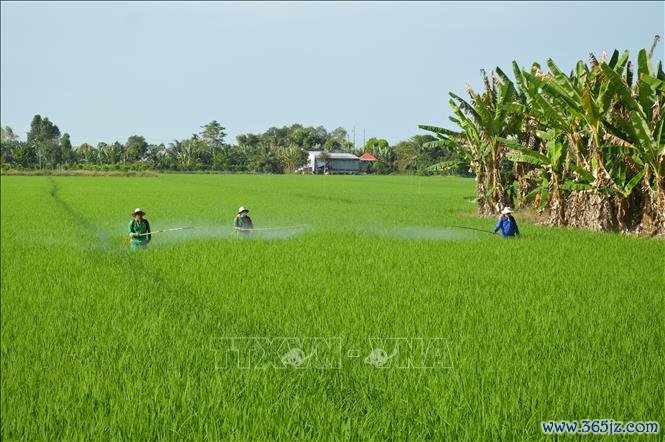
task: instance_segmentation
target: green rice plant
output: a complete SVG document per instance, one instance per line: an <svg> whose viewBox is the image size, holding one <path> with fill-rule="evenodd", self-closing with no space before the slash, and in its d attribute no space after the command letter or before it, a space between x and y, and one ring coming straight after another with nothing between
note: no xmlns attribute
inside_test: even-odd
<svg viewBox="0 0 665 442"><path fill-rule="evenodd" d="M453 177L337 176L161 175L157 178L123 177L1 177L1 431L3 440L142 439L264 440L269 439L369 439L502 440L543 439L540 421L593 418L665 421L665 356L662 349L665 336L665 242L617 235L529 225L516 213L523 239L508 240L453 225L491 231L495 220L478 219L468 198L474 194L474 180ZM220 367L218 337L336 337L341 341L340 365L332 369ZM443 338L446 366L434 369L384 367L365 363L377 338ZM195 229L155 235L148 250L129 251L126 232L130 212L137 206L144 208L154 230L192 225ZM305 226L297 229L268 231L240 239L231 232L234 215L240 204L249 208L256 227Z"/></svg>

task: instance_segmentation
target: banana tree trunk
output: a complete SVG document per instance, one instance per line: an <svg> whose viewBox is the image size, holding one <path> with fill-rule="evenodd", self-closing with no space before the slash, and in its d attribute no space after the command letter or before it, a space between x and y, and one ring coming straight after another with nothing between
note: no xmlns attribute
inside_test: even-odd
<svg viewBox="0 0 665 442"><path fill-rule="evenodd" d="M478 211L479 215L484 216L489 215L493 213L493 211L487 197L488 193L488 187L489 175L484 165L478 165L476 172L476 191L477 197Z"/></svg>
<svg viewBox="0 0 665 442"><path fill-rule="evenodd" d="M566 203L567 208L566 215L566 225L573 227L582 228L594 231L618 231L616 203L612 195L594 189L585 191L574 191L570 193Z"/></svg>
<svg viewBox="0 0 665 442"><path fill-rule="evenodd" d="M513 167L513 173L517 180L517 198L519 207L523 208L527 206L526 196L537 187L537 183L529 177L530 172L537 168L529 163L521 162L514 162ZM524 125L524 130L523 139L520 139L521 144L533 150L537 149L537 141L536 132L538 128L538 122L532 118L527 118Z"/></svg>
<svg viewBox="0 0 665 442"><path fill-rule="evenodd" d="M648 167L643 179L643 185L646 195L642 215L642 220L637 230L639 234L654 235L665 235L665 182L665 178L657 175L655 181L655 190L651 184L650 175Z"/></svg>
<svg viewBox="0 0 665 442"><path fill-rule="evenodd" d="M566 210L565 202L561 196L559 178L553 173L549 185L549 196L550 214L548 222L549 225L557 226L566 225Z"/></svg>
<svg viewBox="0 0 665 442"><path fill-rule="evenodd" d="M595 181L594 189L586 191L571 192L571 211L568 221L568 226L584 228L595 231L618 231L616 199L612 194L599 190L613 187L613 183L607 177L607 173L604 168L603 161L598 148L600 144L600 138L597 126L591 128L592 135L589 139L588 150L590 157L595 159L595 167L590 171L594 177Z"/></svg>
<svg viewBox="0 0 665 442"><path fill-rule="evenodd" d="M491 190L490 201L488 200L487 215L493 215L497 214L506 206L512 205L511 199L508 193L505 191L506 185L501 163L502 155L499 151L500 147L499 145L495 145L491 150L490 166L490 181L488 184Z"/></svg>

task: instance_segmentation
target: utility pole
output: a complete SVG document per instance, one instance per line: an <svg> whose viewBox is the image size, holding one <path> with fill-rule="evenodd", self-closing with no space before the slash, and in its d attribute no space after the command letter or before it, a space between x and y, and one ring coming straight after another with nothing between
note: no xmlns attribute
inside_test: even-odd
<svg viewBox="0 0 665 442"><path fill-rule="evenodd" d="M363 128L363 150L366 144L365 132L365 128Z"/></svg>
<svg viewBox="0 0 665 442"><path fill-rule="evenodd" d="M354 150L358 150L356 148L356 141L355 126L353 126L353 146Z"/></svg>

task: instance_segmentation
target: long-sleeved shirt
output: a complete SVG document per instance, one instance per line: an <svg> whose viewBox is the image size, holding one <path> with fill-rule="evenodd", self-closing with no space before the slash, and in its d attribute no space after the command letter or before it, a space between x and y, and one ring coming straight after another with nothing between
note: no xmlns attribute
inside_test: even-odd
<svg viewBox="0 0 665 442"><path fill-rule="evenodd" d="M515 220L512 216L501 216L498 221L494 229L494 233L500 230L502 237L512 237L516 235L519 236L520 234L518 226Z"/></svg>
<svg viewBox="0 0 665 442"><path fill-rule="evenodd" d="M249 216L243 217L239 215L237 215L235 219L235 227L239 229L253 229L253 223L250 217Z"/></svg>
<svg viewBox="0 0 665 442"><path fill-rule="evenodd" d="M150 231L151 232L149 223L147 219L143 219L140 221L134 220L130 221L129 226L129 233L132 242L143 243L149 242L151 239ZM131 236L136 233L141 234L148 234L143 236L137 237Z"/></svg>

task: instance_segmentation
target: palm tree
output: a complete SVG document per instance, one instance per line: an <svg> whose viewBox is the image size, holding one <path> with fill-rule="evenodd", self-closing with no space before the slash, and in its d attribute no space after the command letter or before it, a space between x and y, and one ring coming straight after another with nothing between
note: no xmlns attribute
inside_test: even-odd
<svg viewBox="0 0 665 442"><path fill-rule="evenodd" d="M188 140L181 141L176 139L171 143L169 145L168 153L174 161L178 169L183 170L189 170L193 166L194 160L193 144Z"/></svg>
<svg viewBox="0 0 665 442"><path fill-rule="evenodd" d="M250 160L250 166L253 171L265 173L277 173L281 172L281 164L275 150L266 145L264 145L258 150Z"/></svg>

